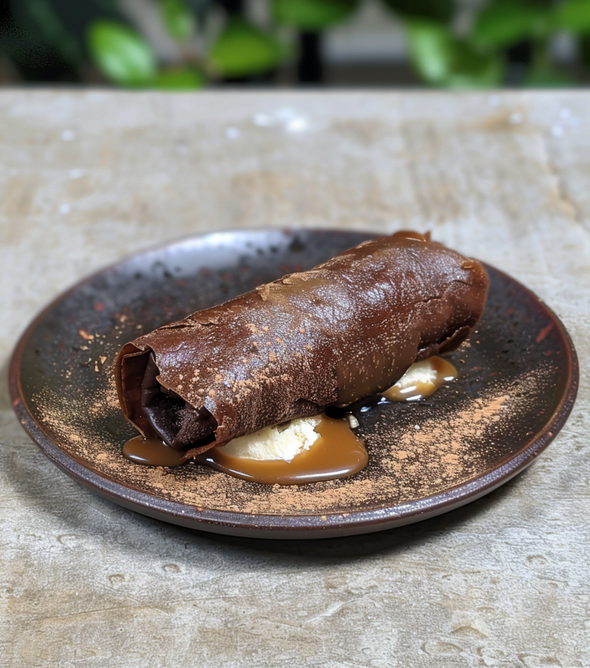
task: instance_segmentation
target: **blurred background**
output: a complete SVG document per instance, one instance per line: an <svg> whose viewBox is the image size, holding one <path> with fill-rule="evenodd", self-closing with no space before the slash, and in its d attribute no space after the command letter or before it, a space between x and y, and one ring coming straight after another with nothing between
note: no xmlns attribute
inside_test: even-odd
<svg viewBox="0 0 590 668"><path fill-rule="evenodd" d="M586 85L590 80L590 0L77 0L0 0L0 85L95 85L166 90L189 90L225 86L429 86L456 89L496 87L557 87Z"/></svg>

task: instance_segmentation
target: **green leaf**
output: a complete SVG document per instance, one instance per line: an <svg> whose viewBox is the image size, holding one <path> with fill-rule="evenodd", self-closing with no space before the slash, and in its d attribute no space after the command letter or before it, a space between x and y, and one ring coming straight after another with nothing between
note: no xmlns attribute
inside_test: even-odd
<svg viewBox="0 0 590 668"><path fill-rule="evenodd" d="M590 30L590 0L567 0L555 9L555 19L558 27L577 33L582 33Z"/></svg>
<svg viewBox="0 0 590 668"><path fill-rule="evenodd" d="M442 24L431 21L409 21L408 26L408 35L410 55L415 68L423 80L430 84L460 89L491 87L499 85L503 74L503 62L497 55L479 53L468 44L455 38Z"/></svg>
<svg viewBox="0 0 590 668"><path fill-rule="evenodd" d="M206 82L204 74L200 71L191 67L183 67L160 71L156 76L152 82L153 87L163 90L197 90L202 88Z"/></svg>
<svg viewBox="0 0 590 668"><path fill-rule="evenodd" d="M548 27L548 11L540 6L516 0L495 0L484 7L476 19L472 33L474 41L480 45L488 47L505 47L518 42L527 37L537 35L545 31Z"/></svg>
<svg viewBox="0 0 590 668"><path fill-rule="evenodd" d="M212 47L209 55L213 66L225 77L234 78L264 73L276 68L282 60L284 51L280 43L276 39L239 17L230 19Z"/></svg>
<svg viewBox="0 0 590 668"><path fill-rule="evenodd" d="M481 54L476 52L466 43L456 42L450 69L445 82L446 87L456 89L469 89L492 88L499 86L502 82L504 71L504 64L502 58L495 54Z"/></svg>
<svg viewBox="0 0 590 668"><path fill-rule="evenodd" d="M272 0L271 11L276 22L292 26L305 31L315 32L320 31L349 18L360 4L360 0Z"/></svg>
<svg viewBox="0 0 590 668"><path fill-rule="evenodd" d="M146 85L156 76L156 61L150 47L144 39L137 33L123 25L112 21L96 21L90 25L87 38L89 51L93 60L104 76L118 85L134 87Z"/></svg>
<svg viewBox="0 0 590 668"><path fill-rule="evenodd" d="M453 17L455 6L454 0L384 0L385 4L397 14L404 18L411 19L426 19L438 21L447 23Z"/></svg>
<svg viewBox="0 0 590 668"><path fill-rule="evenodd" d="M426 82L434 84L442 84L450 70L453 38L445 27L433 22L411 21L407 27L407 34L411 59L418 73Z"/></svg>
<svg viewBox="0 0 590 668"><path fill-rule="evenodd" d="M163 21L170 35L178 41L186 41L194 33L196 21L194 16L183 0L162 0L161 9Z"/></svg>

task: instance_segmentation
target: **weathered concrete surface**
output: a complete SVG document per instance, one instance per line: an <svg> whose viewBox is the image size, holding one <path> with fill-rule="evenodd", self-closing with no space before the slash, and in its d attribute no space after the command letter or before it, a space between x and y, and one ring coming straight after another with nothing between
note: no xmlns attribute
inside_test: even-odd
<svg viewBox="0 0 590 668"><path fill-rule="evenodd" d="M79 487L40 455L12 415L3 379L0 391L0 665L12 666L284 666L474 666L590 666L590 472L588 366L590 314L590 93L556 93L449 95L440 93L218 94L182 95L3 91L0 95L0 244L2 312L0 362L3 371L19 332L47 301L82 276L128 252L187 233L225 228L267 225L326 226L394 230L404 226L432 230L436 238L512 273L542 296L566 322L581 357L582 383L577 406L562 433L532 468L489 497L438 519L367 537L304 543L259 542L199 534L156 522L117 507Z"/></svg>

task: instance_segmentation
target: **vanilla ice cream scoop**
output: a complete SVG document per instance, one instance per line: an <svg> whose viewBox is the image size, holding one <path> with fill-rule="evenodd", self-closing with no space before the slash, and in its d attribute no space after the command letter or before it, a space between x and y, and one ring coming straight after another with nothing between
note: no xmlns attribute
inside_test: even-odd
<svg viewBox="0 0 590 668"><path fill-rule="evenodd" d="M239 437L220 447L221 452L229 456L258 460L282 460L289 462L298 454L309 449L320 436L315 430L320 422L321 415L311 417L292 420L287 427L276 426L264 428L254 433Z"/></svg>

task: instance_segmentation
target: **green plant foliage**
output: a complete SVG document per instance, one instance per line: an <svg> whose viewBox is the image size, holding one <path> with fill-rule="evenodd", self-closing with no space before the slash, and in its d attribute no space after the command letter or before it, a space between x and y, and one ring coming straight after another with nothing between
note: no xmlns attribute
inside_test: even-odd
<svg viewBox="0 0 590 668"><path fill-rule="evenodd" d="M228 21L217 40L213 45L209 54L212 66L226 78L236 78L269 72L277 67L284 57L284 49L277 39L261 30L240 17L232 17Z"/></svg>
<svg viewBox="0 0 590 668"><path fill-rule="evenodd" d="M582 33L590 31L590 0L567 0L556 8L555 13L556 24L562 28L577 33Z"/></svg>
<svg viewBox="0 0 590 668"><path fill-rule="evenodd" d="M171 36L179 42L186 41L194 33L196 24L195 17L189 8L183 0L162 0L161 8L162 18L165 26Z"/></svg>
<svg viewBox="0 0 590 668"><path fill-rule="evenodd" d="M580 36L579 41L578 49L580 61L586 68L590 68L590 35L588 34Z"/></svg>
<svg viewBox="0 0 590 668"><path fill-rule="evenodd" d="M455 6L454 0L384 0L385 4L397 14L404 18L413 19L426 19L444 22L450 21L454 14Z"/></svg>
<svg viewBox="0 0 590 668"><path fill-rule="evenodd" d="M495 88L501 84L504 72L504 61L499 55L480 54L476 52L468 45L457 41L451 64L451 69L446 78L444 85L452 89L466 89Z"/></svg>
<svg viewBox="0 0 590 668"><path fill-rule="evenodd" d="M90 25L87 41L89 50L93 60L102 73L110 80L118 85L133 87L147 85L155 76L157 71L155 58L147 42L137 33L123 25L112 21L96 21Z"/></svg>
<svg viewBox="0 0 590 668"><path fill-rule="evenodd" d="M54 45L62 57L67 61L75 63L80 61L82 55L80 47L75 38L70 33L64 25L62 19L51 3L46 0L21 0L21 6L36 24L39 31L50 44Z"/></svg>
<svg viewBox="0 0 590 668"><path fill-rule="evenodd" d="M522 83L523 87L538 88L555 88L570 87L576 83L571 77L564 73L552 68L533 68L526 75Z"/></svg>
<svg viewBox="0 0 590 668"><path fill-rule="evenodd" d="M206 83L206 79L203 73L195 68L187 66L183 67L164 70L157 74L152 82L152 86L161 90L197 90L203 87Z"/></svg>
<svg viewBox="0 0 590 668"><path fill-rule="evenodd" d="M473 40L480 45L490 47L506 47L532 35L539 35L544 32L548 24L548 12L544 7L526 2L515 0L495 0L483 8L476 20L473 29Z"/></svg>
<svg viewBox="0 0 590 668"><path fill-rule="evenodd" d="M410 53L414 65L419 75L427 82L433 84L442 84L450 67L451 37L445 27L434 23L414 21L408 23L407 29Z"/></svg>
<svg viewBox="0 0 590 668"><path fill-rule="evenodd" d="M271 5L272 15L277 23L293 26L300 30L315 32L323 30L349 18L359 6L361 0L272 0Z"/></svg>
<svg viewBox="0 0 590 668"><path fill-rule="evenodd" d="M428 21L409 21L407 27L411 59L418 73L425 82L434 85L465 89L498 86L502 78L503 70L502 60L496 55L483 54L476 51L468 44L454 37L447 28L439 23Z"/></svg>
<svg viewBox="0 0 590 668"><path fill-rule="evenodd" d="M185 1L189 8L193 13L196 18L196 22L200 28L204 28L207 22L208 13L210 9L212 4L212 0L185 0Z"/></svg>
<svg viewBox="0 0 590 668"><path fill-rule="evenodd" d="M5 0L6 9L0 27L0 50L21 80L42 81L76 81L87 78L88 55L106 78L117 86L152 87L164 90L197 90L212 76L229 80L245 79L272 74L286 61L298 57L296 31L320 33L349 18L367 0L265 0L274 24L296 29L275 33L273 28L258 28L245 18L245 0L156 0L160 9L160 24L180 45L175 62L162 69L151 46L138 32L127 26L123 0L86 0L74 3L70 0ZM467 4L471 5L474 0L380 0L401 21L406 35L410 62L423 81L433 86L466 89L501 85L507 67L511 79L525 86L562 86L590 80L590 0L477 0L475 19L460 38L452 31ZM578 42L577 61L561 68L555 64L553 51L549 48L553 35L565 30L574 34ZM226 9L225 24L217 38L210 33L215 28L208 19L214 9ZM531 56L531 64L511 63L520 56L512 47L524 43ZM189 40L198 34L200 43L211 44L206 55L189 47ZM307 54L301 53L301 63Z"/></svg>

